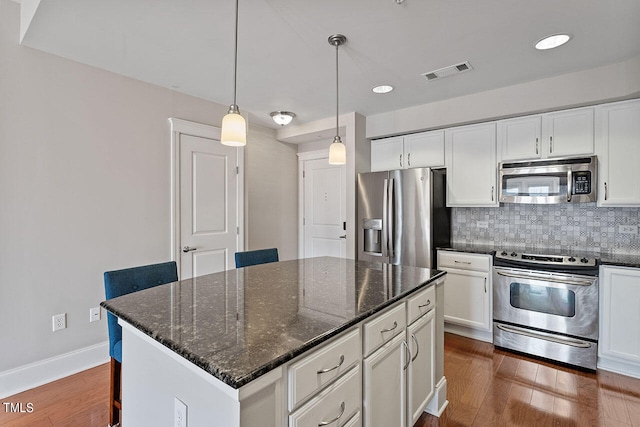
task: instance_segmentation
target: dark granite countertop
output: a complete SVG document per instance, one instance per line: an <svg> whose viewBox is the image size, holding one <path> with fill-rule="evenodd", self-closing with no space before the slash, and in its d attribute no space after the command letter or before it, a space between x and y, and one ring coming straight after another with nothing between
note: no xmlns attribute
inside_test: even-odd
<svg viewBox="0 0 640 427"><path fill-rule="evenodd" d="M156 287L102 302L101 306L233 388L238 388L358 323L366 318L443 276L442 271L326 257L258 265L202 276Z"/></svg>
<svg viewBox="0 0 640 427"><path fill-rule="evenodd" d="M508 252L516 251L514 252L536 253L548 255L566 255L568 254L553 248L516 248L508 245L497 247L487 244L454 243L449 247L439 247L438 250L443 250L460 252L484 254L493 255L498 250L505 250ZM600 264L636 268L640 268L640 254L614 254L586 249L577 248L568 255L585 256L598 259Z"/></svg>

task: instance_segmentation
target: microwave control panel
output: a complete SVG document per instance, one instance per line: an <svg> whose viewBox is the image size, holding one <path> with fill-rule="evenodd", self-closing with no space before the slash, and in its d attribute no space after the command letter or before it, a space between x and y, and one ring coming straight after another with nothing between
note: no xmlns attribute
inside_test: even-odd
<svg viewBox="0 0 640 427"><path fill-rule="evenodd" d="M572 173L572 185L573 189L572 194L578 195L583 194L591 194L591 171L578 171Z"/></svg>

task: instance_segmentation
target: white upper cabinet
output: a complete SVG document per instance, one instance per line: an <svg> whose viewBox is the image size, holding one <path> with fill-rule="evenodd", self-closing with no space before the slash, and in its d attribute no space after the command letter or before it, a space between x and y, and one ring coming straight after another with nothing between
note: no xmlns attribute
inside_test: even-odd
<svg viewBox="0 0 640 427"><path fill-rule="evenodd" d="M447 206L455 207L462 206L498 206L497 188L496 127L495 122L451 128L445 131L445 158L447 170Z"/></svg>
<svg viewBox="0 0 640 427"><path fill-rule="evenodd" d="M599 163L599 173L598 206L640 206L640 100L633 100L603 105L596 107L596 152Z"/></svg>
<svg viewBox="0 0 640 427"><path fill-rule="evenodd" d="M498 137L501 161L512 161L536 159L551 157L590 155L594 154L594 108L586 107L498 121Z"/></svg>
<svg viewBox="0 0 640 427"><path fill-rule="evenodd" d="M444 131L431 131L403 136L380 139L371 141L371 168L372 172L378 171L424 167L444 167L445 163L444 157Z"/></svg>

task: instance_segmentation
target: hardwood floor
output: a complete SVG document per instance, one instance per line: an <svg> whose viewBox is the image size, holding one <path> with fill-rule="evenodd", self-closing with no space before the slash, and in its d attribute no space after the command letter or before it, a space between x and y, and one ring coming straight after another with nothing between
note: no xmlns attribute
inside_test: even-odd
<svg viewBox="0 0 640 427"><path fill-rule="evenodd" d="M445 375L447 379L447 396L449 404L441 418L423 414L414 427L441 426L506 426L558 426L577 427L590 426L640 427L640 380L604 371L590 373L495 349L493 345L450 334L445 334Z"/></svg>
<svg viewBox="0 0 640 427"><path fill-rule="evenodd" d="M445 375L447 379L449 404L441 418L423 414L414 427L450 426L454 427L469 426L487 427L494 426L549 426L576 427L591 426L640 427L640 380L603 371L593 374L494 349L493 345L453 335L445 334ZM0 408L0 427L104 427L108 425L109 363L2 400ZM6 403L23 403L22 410L28 410L27 403L33 403L32 413L7 412Z"/></svg>

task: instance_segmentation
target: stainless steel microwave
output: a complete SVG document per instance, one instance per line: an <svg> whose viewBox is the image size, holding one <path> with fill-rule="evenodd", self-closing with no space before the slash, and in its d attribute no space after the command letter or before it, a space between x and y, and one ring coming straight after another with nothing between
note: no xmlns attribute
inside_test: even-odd
<svg viewBox="0 0 640 427"><path fill-rule="evenodd" d="M584 157L550 159L530 161L501 162L499 166L499 201L505 203L546 204L573 203L578 202L596 202L597 174L597 156Z"/></svg>

